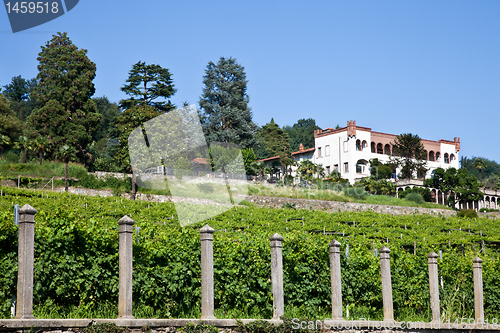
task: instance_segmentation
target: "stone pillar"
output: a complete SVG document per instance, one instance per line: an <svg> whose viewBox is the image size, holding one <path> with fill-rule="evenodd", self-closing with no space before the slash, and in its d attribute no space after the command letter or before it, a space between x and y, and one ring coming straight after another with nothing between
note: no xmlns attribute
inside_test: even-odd
<svg viewBox="0 0 500 333"><path fill-rule="evenodd" d="M34 215L38 211L26 203L19 211L19 222L18 245L18 277L17 294L16 319L31 319L35 318L32 313L33 303L33 281L34 259Z"/></svg>
<svg viewBox="0 0 500 333"><path fill-rule="evenodd" d="M482 264L483 260L476 256L473 260L473 269L474 291L475 317L475 322L477 323L484 322L483 296L483 289L482 268Z"/></svg>
<svg viewBox="0 0 500 333"><path fill-rule="evenodd" d="M284 304L283 281L283 273L282 250L282 245L283 237L276 233L270 237L271 243L271 276L273 299L273 319L278 319L284 315Z"/></svg>
<svg viewBox="0 0 500 333"><path fill-rule="evenodd" d="M136 222L126 215L118 221L119 227L119 296L118 315L118 319L134 319L132 312L132 280L133 258L133 226Z"/></svg>
<svg viewBox="0 0 500 333"><path fill-rule="evenodd" d="M342 311L342 303L341 280L340 250L340 244L337 240L332 240L329 244L330 263L331 281L331 288L332 310L332 320L343 320Z"/></svg>
<svg viewBox="0 0 500 333"><path fill-rule="evenodd" d="M437 259L438 255L434 252L431 252L428 256L429 281L430 295L431 308L432 316L432 322L440 322L440 313L439 290L439 283L438 274Z"/></svg>
<svg viewBox="0 0 500 333"><path fill-rule="evenodd" d="M215 319L214 312L214 289L213 266L213 233L216 231L207 224L202 228L200 229L201 247L201 274L202 300L201 319Z"/></svg>
<svg viewBox="0 0 500 333"><path fill-rule="evenodd" d="M390 250L384 245L380 250L380 256L381 276L383 299L383 307L384 321L394 321L393 309L392 286L391 278L390 261L390 255L389 257Z"/></svg>
<svg viewBox="0 0 500 333"><path fill-rule="evenodd" d="M435 191L435 203L438 204L438 200L439 194L437 188Z"/></svg>

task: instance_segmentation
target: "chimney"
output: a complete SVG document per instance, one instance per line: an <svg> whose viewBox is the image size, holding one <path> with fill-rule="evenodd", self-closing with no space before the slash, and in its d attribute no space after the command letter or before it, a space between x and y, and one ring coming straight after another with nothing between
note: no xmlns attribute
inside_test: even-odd
<svg viewBox="0 0 500 333"><path fill-rule="evenodd" d="M460 151L460 139L459 137L455 137L454 139L455 147L455 151L458 152Z"/></svg>
<svg viewBox="0 0 500 333"><path fill-rule="evenodd" d="M356 122L351 120L352 121L348 121L347 132L348 137L352 136L356 136Z"/></svg>

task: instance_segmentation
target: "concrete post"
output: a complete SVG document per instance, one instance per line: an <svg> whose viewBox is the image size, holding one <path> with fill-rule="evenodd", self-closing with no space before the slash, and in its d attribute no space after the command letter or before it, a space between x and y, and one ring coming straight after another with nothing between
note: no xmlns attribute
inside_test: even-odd
<svg viewBox="0 0 500 333"><path fill-rule="evenodd" d="M482 264L483 260L476 256L473 260L473 269L474 291L475 317L475 322L480 323L484 322L483 296L483 289L482 268Z"/></svg>
<svg viewBox="0 0 500 333"><path fill-rule="evenodd" d="M213 233L216 231L207 224L204 227L200 229L201 245L201 268L202 300L201 319L215 319L214 312L214 289L213 266Z"/></svg>
<svg viewBox="0 0 500 333"><path fill-rule="evenodd" d="M283 237L276 233L270 237L271 243L271 276L273 299L273 319L278 319L284 315L284 304L283 281L283 273L282 250L282 245Z"/></svg>
<svg viewBox="0 0 500 333"><path fill-rule="evenodd" d="M19 222L18 245L18 277L17 294L16 319L31 319L35 318L32 313L33 303L33 281L34 259L34 215L38 211L26 203L19 211Z"/></svg>
<svg viewBox="0 0 500 333"><path fill-rule="evenodd" d="M340 250L340 244L337 240L332 240L329 244L330 261L331 283L332 314L332 320L343 320L342 311L342 303L341 280Z"/></svg>
<svg viewBox="0 0 500 333"><path fill-rule="evenodd" d="M437 259L438 255L434 252L431 252L428 256L429 281L430 295L431 306L432 320L434 322L440 322L440 313L439 290L439 281L438 274Z"/></svg>
<svg viewBox="0 0 500 333"><path fill-rule="evenodd" d="M126 215L118 221L119 227L119 296L118 315L118 319L135 319L132 313L132 280L133 258L133 226L136 222Z"/></svg>
<svg viewBox="0 0 500 333"><path fill-rule="evenodd" d="M392 286L391 278L390 261L390 255L389 257L390 250L384 245L380 250L380 256L381 276L383 299L383 307L384 321L394 321L393 309Z"/></svg>

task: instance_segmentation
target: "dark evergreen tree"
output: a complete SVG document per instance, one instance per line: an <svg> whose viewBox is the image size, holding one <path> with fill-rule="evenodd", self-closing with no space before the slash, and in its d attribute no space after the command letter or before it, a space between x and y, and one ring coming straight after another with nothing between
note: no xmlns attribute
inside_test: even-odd
<svg viewBox="0 0 500 333"><path fill-rule="evenodd" d="M305 149L315 147L314 130L321 128L317 125L314 119L309 118L307 119L301 119L296 123L292 126L284 126L283 129L288 135L290 139L290 148L292 152L299 150L299 147L302 142Z"/></svg>
<svg viewBox="0 0 500 333"><path fill-rule="evenodd" d="M35 102L31 97L32 92L36 86L36 79L26 80L20 76L13 77L11 83L4 86L5 90L4 89L3 94L9 99L11 108L15 113L18 118L23 121L27 119L27 118L36 107L37 106Z"/></svg>
<svg viewBox="0 0 500 333"><path fill-rule="evenodd" d="M282 173L283 181L285 180L286 168L289 165L291 165L292 161L289 142L289 138L287 134L274 121L274 119L271 119L271 122L263 126L260 132L260 136L263 138L267 152L273 157L275 156L279 156L280 163L282 167Z"/></svg>
<svg viewBox="0 0 500 333"><path fill-rule="evenodd" d="M7 141L13 143L21 133L21 123L16 116L14 112L10 107L10 103L4 95L0 95L0 134L9 138L7 139L4 138L4 143L2 149L8 145Z"/></svg>
<svg viewBox="0 0 500 333"><path fill-rule="evenodd" d="M138 106L133 106L123 111L116 121L116 127L118 132L119 146L114 155L113 158L116 164L120 167L120 171L125 172L129 172L133 169L130 163L130 158L128 146L129 135L131 134L134 129L151 119L152 119L165 113L164 112L154 107L147 105L136 105ZM135 177L132 175L132 199L135 200Z"/></svg>
<svg viewBox="0 0 500 333"><path fill-rule="evenodd" d="M120 115L120 110L119 106L115 103L110 102L106 96L101 97L93 98L94 103L95 102L97 111L101 116L101 120L100 125L96 131L92 134L92 139L97 142L104 139L105 141L109 138L116 137L118 136L115 125L117 117L121 116Z"/></svg>
<svg viewBox="0 0 500 333"><path fill-rule="evenodd" d="M39 62L37 79L38 83L32 94L41 107L32 112L28 120L29 124L27 127L30 131L30 137L45 136L55 157L60 157L66 164L66 170L70 158L77 153L80 159L85 159L87 155L86 147L91 140L91 136L99 124L100 116L96 111L96 106L91 97L95 91L93 82L96 72L96 65L86 57L87 50L79 49L71 42L66 33L58 33L43 47L37 59ZM67 171L66 173L66 187L67 191Z"/></svg>
<svg viewBox="0 0 500 333"><path fill-rule="evenodd" d="M120 105L123 109L127 109L133 106L144 105L152 106L159 110L166 112L171 111L174 107L169 100L163 100L157 101L157 99L169 99L176 91L174 87L170 72L166 69L154 64L148 65L140 61L134 64L125 85L120 89L132 98L120 100Z"/></svg>
<svg viewBox="0 0 500 333"><path fill-rule="evenodd" d="M246 91L247 85L246 75L244 71L244 67L237 63L235 58L227 58L221 57L218 63L209 62L205 71L205 75L203 81L204 86L203 93L199 102L201 108L201 112L200 116L203 129L207 142L226 142L235 144L242 148L247 148L253 146L256 142L255 136L258 130L258 128L252 120L252 115L251 110L248 106L249 98Z"/></svg>
<svg viewBox="0 0 500 333"><path fill-rule="evenodd" d="M255 137L254 152L258 160L263 159L270 157L269 153L267 152L266 147L265 141L262 137L260 133L261 133L261 128L259 128L257 133Z"/></svg>

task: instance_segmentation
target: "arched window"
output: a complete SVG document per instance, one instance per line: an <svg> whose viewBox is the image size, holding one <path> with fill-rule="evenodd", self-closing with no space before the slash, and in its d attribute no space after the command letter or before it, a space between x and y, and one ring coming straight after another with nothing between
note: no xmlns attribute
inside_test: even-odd
<svg viewBox="0 0 500 333"><path fill-rule="evenodd" d="M377 146L377 154L383 154L383 147L381 143L378 143Z"/></svg>
<svg viewBox="0 0 500 333"><path fill-rule="evenodd" d="M444 163L449 164L449 157L448 153L445 153L444 156Z"/></svg>
<svg viewBox="0 0 500 333"><path fill-rule="evenodd" d="M386 144L384 147L384 154L387 155L391 155L391 148L389 144Z"/></svg>
<svg viewBox="0 0 500 333"><path fill-rule="evenodd" d="M374 142L371 142L371 151L372 153L376 153L376 146Z"/></svg>
<svg viewBox="0 0 500 333"><path fill-rule="evenodd" d="M436 162L439 162L440 158L441 157L440 152L436 152Z"/></svg>
<svg viewBox="0 0 500 333"><path fill-rule="evenodd" d="M367 141L364 140L362 143L362 150L365 150L367 147Z"/></svg>
<svg viewBox="0 0 500 333"><path fill-rule="evenodd" d="M368 172L368 168L367 167L368 163L366 160L362 159L360 160L358 160L356 164L356 173L360 174L364 174Z"/></svg>
<svg viewBox="0 0 500 333"><path fill-rule="evenodd" d="M433 161L435 160L435 156L433 151L431 150L429 153L429 161Z"/></svg>
<svg viewBox="0 0 500 333"><path fill-rule="evenodd" d="M451 154L450 157L450 161L454 161L456 158L454 154Z"/></svg>
<svg viewBox="0 0 500 333"><path fill-rule="evenodd" d="M356 142L356 151L361 151L361 141L358 139Z"/></svg>

